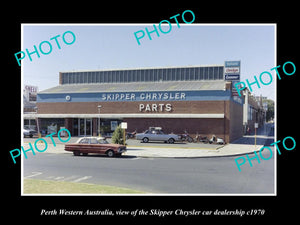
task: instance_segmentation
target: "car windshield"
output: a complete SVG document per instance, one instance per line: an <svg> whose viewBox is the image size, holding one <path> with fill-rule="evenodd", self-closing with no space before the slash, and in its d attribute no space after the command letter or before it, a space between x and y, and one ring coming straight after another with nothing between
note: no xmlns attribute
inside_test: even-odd
<svg viewBox="0 0 300 225"><path fill-rule="evenodd" d="M106 139L100 138L81 138L83 139L79 139L77 142L77 143L84 144L109 144L109 143Z"/></svg>
<svg viewBox="0 0 300 225"><path fill-rule="evenodd" d="M84 138L80 139L76 142L79 143L84 144L88 144L88 139L87 138Z"/></svg>
<svg viewBox="0 0 300 225"><path fill-rule="evenodd" d="M100 139L99 137L98 142L100 144L109 144L109 142L105 139Z"/></svg>
<svg viewBox="0 0 300 225"><path fill-rule="evenodd" d="M164 134L163 131L159 130L152 130L151 133L154 134Z"/></svg>

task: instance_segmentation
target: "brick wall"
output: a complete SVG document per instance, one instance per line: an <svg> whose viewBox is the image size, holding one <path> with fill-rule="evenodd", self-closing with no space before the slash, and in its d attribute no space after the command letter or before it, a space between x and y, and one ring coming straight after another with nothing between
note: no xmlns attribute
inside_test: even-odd
<svg viewBox="0 0 300 225"><path fill-rule="evenodd" d="M153 126L158 127L162 127L163 131L167 133L183 134L185 130L193 137L195 137L197 133L201 135L206 136L209 138L214 134L218 137L224 138L229 141L229 135L228 133L224 135L224 119L206 119L208 118L203 119L189 118L180 119L172 118L127 118L123 120L128 123L128 131L132 131L136 130L140 133Z"/></svg>
<svg viewBox="0 0 300 225"><path fill-rule="evenodd" d="M180 134L187 130L188 133L194 136L198 133L209 138L214 134L218 137L225 139L226 143L230 142L237 138L241 137L243 129L242 124L243 115L242 114L243 110L241 105L230 101L183 101L171 102L164 101L162 102L157 101L153 102L81 102L37 103L38 111L39 114L98 114L98 105L102 104L101 114L107 114L138 113L144 114L151 113L153 114L158 113L173 114L171 113L193 114L197 113L202 114L225 114L225 118L215 119L203 118L199 119L193 118L184 118L180 119L172 118L127 118L123 120L128 122L128 131L135 131L141 132L152 126L158 126L163 128L166 133L172 133ZM160 112L139 112L139 104L168 104L169 102L172 106L172 110L170 112L166 111ZM70 127L71 120L66 119L66 127ZM93 123L93 127L95 127L96 123L94 118Z"/></svg>
<svg viewBox="0 0 300 225"><path fill-rule="evenodd" d="M175 102L159 101L153 102L91 102L68 102L46 103L37 103L38 113L45 114L94 114L99 112L97 106L100 105L102 106L101 110L101 114L118 113L146 113L139 111L139 104L150 104L150 106L153 104L171 104L173 109L169 112L165 111L160 112L159 110L152 112L146 112L149 113L184 113L182 114L201 113L205 114L214 113L224 113L224 108L223 101L179 101Z"/></svg>

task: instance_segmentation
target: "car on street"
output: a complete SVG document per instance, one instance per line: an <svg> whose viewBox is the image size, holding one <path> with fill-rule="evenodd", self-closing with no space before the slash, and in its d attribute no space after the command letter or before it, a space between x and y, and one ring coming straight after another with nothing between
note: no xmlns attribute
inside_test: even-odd
<svg viewBox="0 0 300 225"><path fill-rule="evenodd" d="M142 142L146 143L150 141L161 141L173 144L174 143L177 141L180 141L180 137L178 135L174 134L166 134L163 132L161 127L151 127L143 133L140 133L136 134L136 138L137 140L141 140Z"/></svg>
<svg viewBox="0 0 300 225"><path fill-rule="evenodd" d="M30 129L25 129L24 127L23 132L23 137L25 138L26 137L30 137L31 138L38 133L34 130Z"/></svg>
<svg viewBox="0 0 300 225"><path fill-rule="evenodd" d="M127 151L126 147L125 145L115 144L110 144L105 138L101 137L82 137L77 140L76 143L70 143L65 145L65 151L72 151L75 156L84 155L88 155L88 153L94 153L105 154L109 157L117 156L121 156L121 154Z"/></svg>

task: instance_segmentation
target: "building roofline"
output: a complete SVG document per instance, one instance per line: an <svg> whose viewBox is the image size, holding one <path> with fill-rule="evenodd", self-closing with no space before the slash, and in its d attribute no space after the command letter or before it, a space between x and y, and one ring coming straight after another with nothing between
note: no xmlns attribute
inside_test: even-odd
<svg viewBox="0 0 300 225"><path fill-rule="evenodd" d="M105 69L87 70L83 70L65 71L60 71L60 73L69 73L86 72L94 72L115 71L119 71L138 70L158 69L166 69L185 68L202 67L224 67L224 64L210 64L206 65L198 65L180 66L176 66L158 67L145 67L127 68L123 68Z"/></svg>
<svg viewBox="0 0 300 225"><path fill-rule="evenodd" d="M66 84L60 85L38 92L38 94L57 93L89 93L110 92L114 92L119 91L115 88L122 88L128 86L132 87L127 90L122 90L118 92L135 92L146 91L150 92L163 91L174 91L174 85L180 89L177 91L200 90L224 90L226 81L222 80L198 80L196 81L159 81L137 82L111 83L90 83L70 84ZM107 84L110 84L110 88L104 90L100 90L96 87L107 87ZM190 84L197 85L204 85L203 89L198 86L194 87L190 86ZM164 87L156 88L152 88L158 84ZM211 87L206 85L214 85L214 84L220 87ZM67 90L70 88L76 88L73 90ZM147 90L148 87L153 87L150 89L152 90ZM78 90L79 87L85 90ZM184 89L183 85L187 85Z"/></svg>

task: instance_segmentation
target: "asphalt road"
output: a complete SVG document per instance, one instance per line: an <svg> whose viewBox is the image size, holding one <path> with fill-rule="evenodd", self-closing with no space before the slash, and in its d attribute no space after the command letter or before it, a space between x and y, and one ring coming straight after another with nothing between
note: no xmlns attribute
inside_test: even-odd
<svg viewBox="0 0 300 225"><path fill-rule="evenodd" d="M185 159L165 158L141 158L125 156L118 158L108 158L104 156L94 155L76 157L71 154L58 154L42 153L23 160L24 164L23 174L25 178L51 180L77 182L91 183L124 187L135 189L155 194L157 193L166 194L221 194L274 194L274 153L272 158L268 160L260 160L260 165L256 160L252 160L253 167L250 167L248 162L241 167L243 171L239 172L234 160L236 157L189 158ZM264 158L268 158L270 153L267 151L263 151Z"/></svg>

